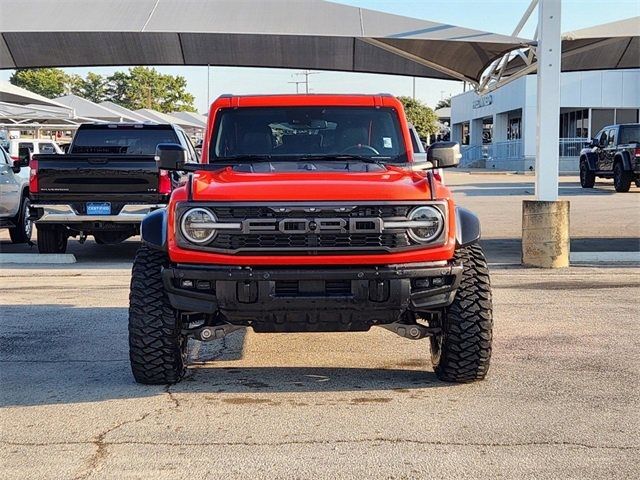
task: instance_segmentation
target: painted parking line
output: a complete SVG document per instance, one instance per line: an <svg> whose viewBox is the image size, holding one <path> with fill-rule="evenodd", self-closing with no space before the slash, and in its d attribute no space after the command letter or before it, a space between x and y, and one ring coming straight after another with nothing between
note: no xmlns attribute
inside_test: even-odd
<svg viewBox="0 0 640 480"><path fill-rule="evenodd" d="M618 263L631 264L640 264L640 252L636 251L611 251L607 252L570 252L570 263L575 264L614 264Z"/></svg>
<svg viewBox="0 0 640 480"><path fill-rule="evenodd" d="M15 264L22 264L26 265L33 264L71 264L76 263L76 257L72 254L48 254L14 253L2 253L0 256L0 265Z"/></svg>

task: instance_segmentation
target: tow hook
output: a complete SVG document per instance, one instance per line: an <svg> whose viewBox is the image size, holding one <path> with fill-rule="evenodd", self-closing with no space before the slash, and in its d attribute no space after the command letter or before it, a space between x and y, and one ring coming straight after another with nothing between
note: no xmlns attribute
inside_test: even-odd
<svg viewBox="0 0 640 480"><path fill-rule="evenodd" d="M229 325L207 326L202 327L193 330L189 330L189 332L196 340L205 341L210 341L222 338L236 330L242 329L247 327L234 325L227 324Z"/></svg>
<svg viewBox="0 0 640 480"><path fill-rule="evenodd" d="M396 322L396 323L377 325L388 330L402 337L414 340L417 340L440 333L440 328L436 327L428 327L418 324L407 324Z"/></svg>

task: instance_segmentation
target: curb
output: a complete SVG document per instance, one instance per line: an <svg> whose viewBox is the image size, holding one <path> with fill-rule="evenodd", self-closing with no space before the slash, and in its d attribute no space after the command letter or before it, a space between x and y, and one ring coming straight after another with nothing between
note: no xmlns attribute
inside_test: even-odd
<svg viewBox="0 0 640 480"><path fill-rule="evenodd" d="M611 251L607 252L574 252L570 253L570 264L640 264L640 252L618 251Z"/></svg>
<svg viewBox="0 0 640 480"><path fill-rule="evenodd" d="M32 264L71 264L76 263L76 257L72 254L39 254L17 253L2 253L0 256L0 265L17 264L21 264L25 265Z"/></svg>

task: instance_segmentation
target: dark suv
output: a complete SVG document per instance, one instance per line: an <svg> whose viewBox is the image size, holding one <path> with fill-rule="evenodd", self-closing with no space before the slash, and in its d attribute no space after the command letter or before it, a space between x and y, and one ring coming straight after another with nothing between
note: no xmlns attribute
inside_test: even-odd
<svg viewBox="0 0 640 480"><path fill-rule="evenodd" d="M613 125L605 127L595 136L590 145L582 150L580 156L580 179L582 188L594 188L596 177L605 178L613 178L615 190L619 192L628 192L633 181L640 188L640 123L631 124Z"/></svg>

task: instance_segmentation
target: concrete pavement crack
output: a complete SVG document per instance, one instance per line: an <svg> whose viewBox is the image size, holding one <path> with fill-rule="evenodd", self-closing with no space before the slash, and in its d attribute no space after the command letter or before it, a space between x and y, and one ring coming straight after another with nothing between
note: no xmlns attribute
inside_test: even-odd
<svg viewBox="0 0 640 480"><path fill-rule="evenodd" d="M546 447L572 447L590 449L629 451L640 450L640 446L634 445L597 445L578 442L558 441L496 443L488 442L458 442L436 441L424 441L412 439L376 437L372 438L348 440L309 440L274 442L163 442L141 441L118 441L110 442L103 440L107 434L127 424L142 421L151 413L148 413L138 419L123 422L102 433L94 441L44 442L12 442L0 441L0 444L15 446L45 446L68 445L98 444L103 447L114 445L178 446L206 447L211 446L242 446L253 447L268 446L273 447L293 445L319 445L380 443L399 444L403 443L427 446L475 447L490 448ZM104 456L104 450L98 452ZM84 476L77 479L88 478Z"/></svg>
<svg viewBox="0 0 640 480"><path fill-rule="evenodd" d="M141 422L154 412L148 412L135 419L123 421L111 427L95 436L90 442L71 442L69 443L86 444L93 444L96 448L95 453L89 458L87 467L73 478L75 480L83 480L88 478L99 468L101 464L108 455L107 448L113 442L106 442L105 437L110 433L128 424Z"/></svg>
<svg viewBox="0 0 640 480"><path fill-rule="evenodd" d="M108 455L107 446L120 444L121 442L109 442L105 440L106 436L111 433L126 425L141 422L151 415L159 413L166 408L161 407L149 412L148 412L135 419L123 421L111 427L95 436L92 440L80 442L61 442L60 445L67 444L93 444L97 448L93 455L89 458L87 467L74 478L74 480L84 480L90 477L100 466ZM165 392L168 396L172 404L172 408L178 408L180 404L178 400L170 390L171 386L167 385L165 388ZM46 443L41 446L51 445L55 445L55 443ZM126 444L129 442L122 442L122 444Z"/></svg>

